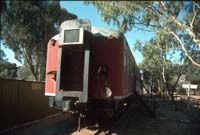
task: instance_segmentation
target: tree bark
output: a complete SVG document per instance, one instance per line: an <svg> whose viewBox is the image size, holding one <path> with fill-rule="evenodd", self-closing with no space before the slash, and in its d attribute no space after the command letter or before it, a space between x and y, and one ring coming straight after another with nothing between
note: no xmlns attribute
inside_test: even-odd
<svg viewBox="0 0 200 135"><path fill-rule="evenodd" d="M26 49L24 47L23 51L24 49L24 54L25 60L27 64L29 67L31 73L34 79L34 81L37 81L37 76L35 72L34 71L34 67L33 67L31 58L29 57Z"/></svg>
<svg viewBox="0 0 200 135"><path fill-rule="evenodd" d="M168 91L169 95L171 98L171 100L174 105L175 111L178 111L179 109L178 105L174 98L174 90L169 88L169 84L167 83L165 83L167 91Z"/></svg>
<svg viewBox="0 0 200 135"><path fill-rule="evenodd" d="M163 75L162 73L163 77L163 81L166 86L167 92L168 92L170 97L171 97L172 102L174 105L175 111L178 111L179 109L178 105L174 98L174 92L175 88L178 83L178 81L180 78L181 74L179 74L177 79L175 83L172 87L171 90L169 84L166 79L165 76L165 69L163 66Z"/></svg>
<svg viewBox="0 0 200 135"><path fill-rule="evenodd" d="M170 33L177 39L181 46L183 51L185 52L186 58L187 56L189 60L195 65L199 67L200 67L200 64L195 61L188 53L182 42L178 36L173 32L171 31Z"/></svg>

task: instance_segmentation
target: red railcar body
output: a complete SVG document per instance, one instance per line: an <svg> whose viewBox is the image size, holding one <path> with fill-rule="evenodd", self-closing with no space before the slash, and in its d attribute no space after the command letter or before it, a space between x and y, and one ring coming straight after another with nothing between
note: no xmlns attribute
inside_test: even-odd
<svg viewBox="0 0 200 135"><path fill-rule="evenodd" d="M111 90L112 90L112 97L113 97L125 95L128 94L124 92L122 88L122 72L123 66L122 59L122 52L123 47L120 42L120 39L115 38L111 39L110 39L107 37L93 37L91 43L91 50L90 69L90 73L89 80L90 78L89 85L89 94L91 94L91 98L95 98L96 96L98 99L98 92L99 94L102 89L100 88L103 86L98 85L101 80L98 79L97 74L98 66L102 65L106 65L108 68L108 76L107 80ZM98 89L97 85L98 86L100 87Z"/></svg>
<svg viewBox="0 0 200 135"><path fill-rule="evenodd" d="M47 51L46 72L45 90L45 95L48 96L55 96L56 94L56 82L55 78L56 80L55 72L57 71L58 61L58 51L59 45L58 40L58 36L59 35L55 36L49 41L47 48Z"/></svg>
<svg viewBox="0 0 200 135"><path fill-rule="evenodd" d="M71 45L61 46L60 43L61 38L55 37L50 40L48 44L47 56L46 69L46 76L45 95L50 96L57 96L60 92L62 100L74 100L73 105L77 103L76 101L81 102L78 98L73 96L77 94L78 96L84 95L83 90L87 86L86 99L88 99L83 102L87 104L96 101L107 101L105 103L112 102L110 103L116 104L132 95L134 90L136 90L136 82L139 81L139 74L138 69L129 47L125 38L122 34L115 34L116 32L113 35L108 33L104 34L101 33L101 27L100 31L94 33L90 32L85 34L87 38L87 44L89 44L88 67L85 64L87 60L86 57L86 53L84 45ZM86 86L84 83L86 68L88 68L88 79ZM102 78L100 73L105 74Z"/></svg>

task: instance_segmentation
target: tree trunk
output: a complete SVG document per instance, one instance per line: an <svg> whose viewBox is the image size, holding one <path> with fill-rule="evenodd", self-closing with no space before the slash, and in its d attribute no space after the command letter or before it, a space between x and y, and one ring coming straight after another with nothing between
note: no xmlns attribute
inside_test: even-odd
<svg viewBox="0 0 200 135"><path fill-rule="evenodd" d="M178 111L179 109L178 105L174 98L174 95L172 94L170 94L170 96L174 105L175 109L175 111Z"/></svg>
<svg viewBox="0 0 200 135"><path fill-rule="evenodd" d="M163 81L166 86L167 92L168 92L170 97L171 97L172 103L174 104L175 110L176 111L178 111L178 105L174 98L174 94L172 93L174 93L173 89L174 91L176 84L177 84L180 77L180 76L179 74L178 79L174 85L174 88L173 86L171 90L169 86L169 85L165 77L165 69L163 66L163 75L162 73L163 77Z"/></svg>
<svg viewBox="0 0 200 135"><path fill-rule="evenodd" d="M160 80L158 78L157 83L157 85L158 95L161 95L161 91Z"/></svg>
<svg viewBox="0 0 200 135"><path fill-rule="evenodd" d="M34 73L34 68L31 61L32 61L30 57L28 55L26 49L24 49L24 54L25 60L27 64L34 79L34 81L37 81L37 76L35 72Z"/></svg>
<svg viewBox="0 0 200 135"><path fill-rule="evenodd" d="M176 102L174 97L174 93L173 89L170 89L168 84L166 82L166 87L170 97L171 97L171 100L174 105L175 111L178 111L179 109L177 102Z"/></svg>

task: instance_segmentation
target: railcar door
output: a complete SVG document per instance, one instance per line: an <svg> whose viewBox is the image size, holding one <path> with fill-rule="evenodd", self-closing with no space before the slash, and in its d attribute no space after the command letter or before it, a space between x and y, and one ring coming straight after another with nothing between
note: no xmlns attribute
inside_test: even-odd
<svg viewBox="0 0 200 135"><path fill-rule="evenodd" d="M63 37L61 34L61 41L64 41L63 43L61 42L60 45L58 55L59 53L58 60L58 66L56 82L56 93L57 91L56 97L58 100L67 99L78 100L82 103L86 103L88 99L88 88L89 68L89 62L90 54L89 43L90 33L86 31L81 28L77 28L75 29L68 29L64 30L68 32L64 33L63 32ZM78 36L75 39L74 36ZM81 36L83 38L80 40ZM83 34L78 34L81 33Z"/></svg>
<svg viewBox="0 0 200 135"><path fill-rule="evenodd" d="M83 75L84 57L84 52L82 48L78 46L70 46L68 47L63 47L62 49L62 53L61 60L62 58L60 65L61 65L60 74L60 89L64 90L65 91L82 91L83 87Z"/></svg>

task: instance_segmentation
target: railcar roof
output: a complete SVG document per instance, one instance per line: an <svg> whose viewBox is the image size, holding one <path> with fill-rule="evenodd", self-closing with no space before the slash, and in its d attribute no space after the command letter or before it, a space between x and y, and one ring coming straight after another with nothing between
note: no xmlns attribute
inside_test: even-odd
<svg viewBox="0 0 200 135"><path fill-rule="evenodd" d="M118 30L110 29L111 28L100 27L92 26L91 28L91 32L93 35L94 36L103 36L107 37L111 36L116 37L124 37L122 33ZM53 36L52 39L58 40L60 37L59 38L60 34L56 34L58 35Z"/></svg>
<svg viewBox="0 0 200 135"><path fill-rule="evenodd" d="M86 19L76 19L74 20L67 20L62 23L60 27L60 31L63 28L78 28L82 27L86 30L90 32L95 36L104 36L108 37L110 36L119 37L123 37L123 34L118 30L111 29L109 28L101 27L91 26L91 24L90 20Z"/></svg>
<svg viewBox="0 0 200 135"><path fill-rule="evenodd" d="M91 33L95 36L104 36L108 37L111 36L118 37L122 37L122 33L118 30L110 29L111 28L98 27L92 26L91 31Z"/></svg>

